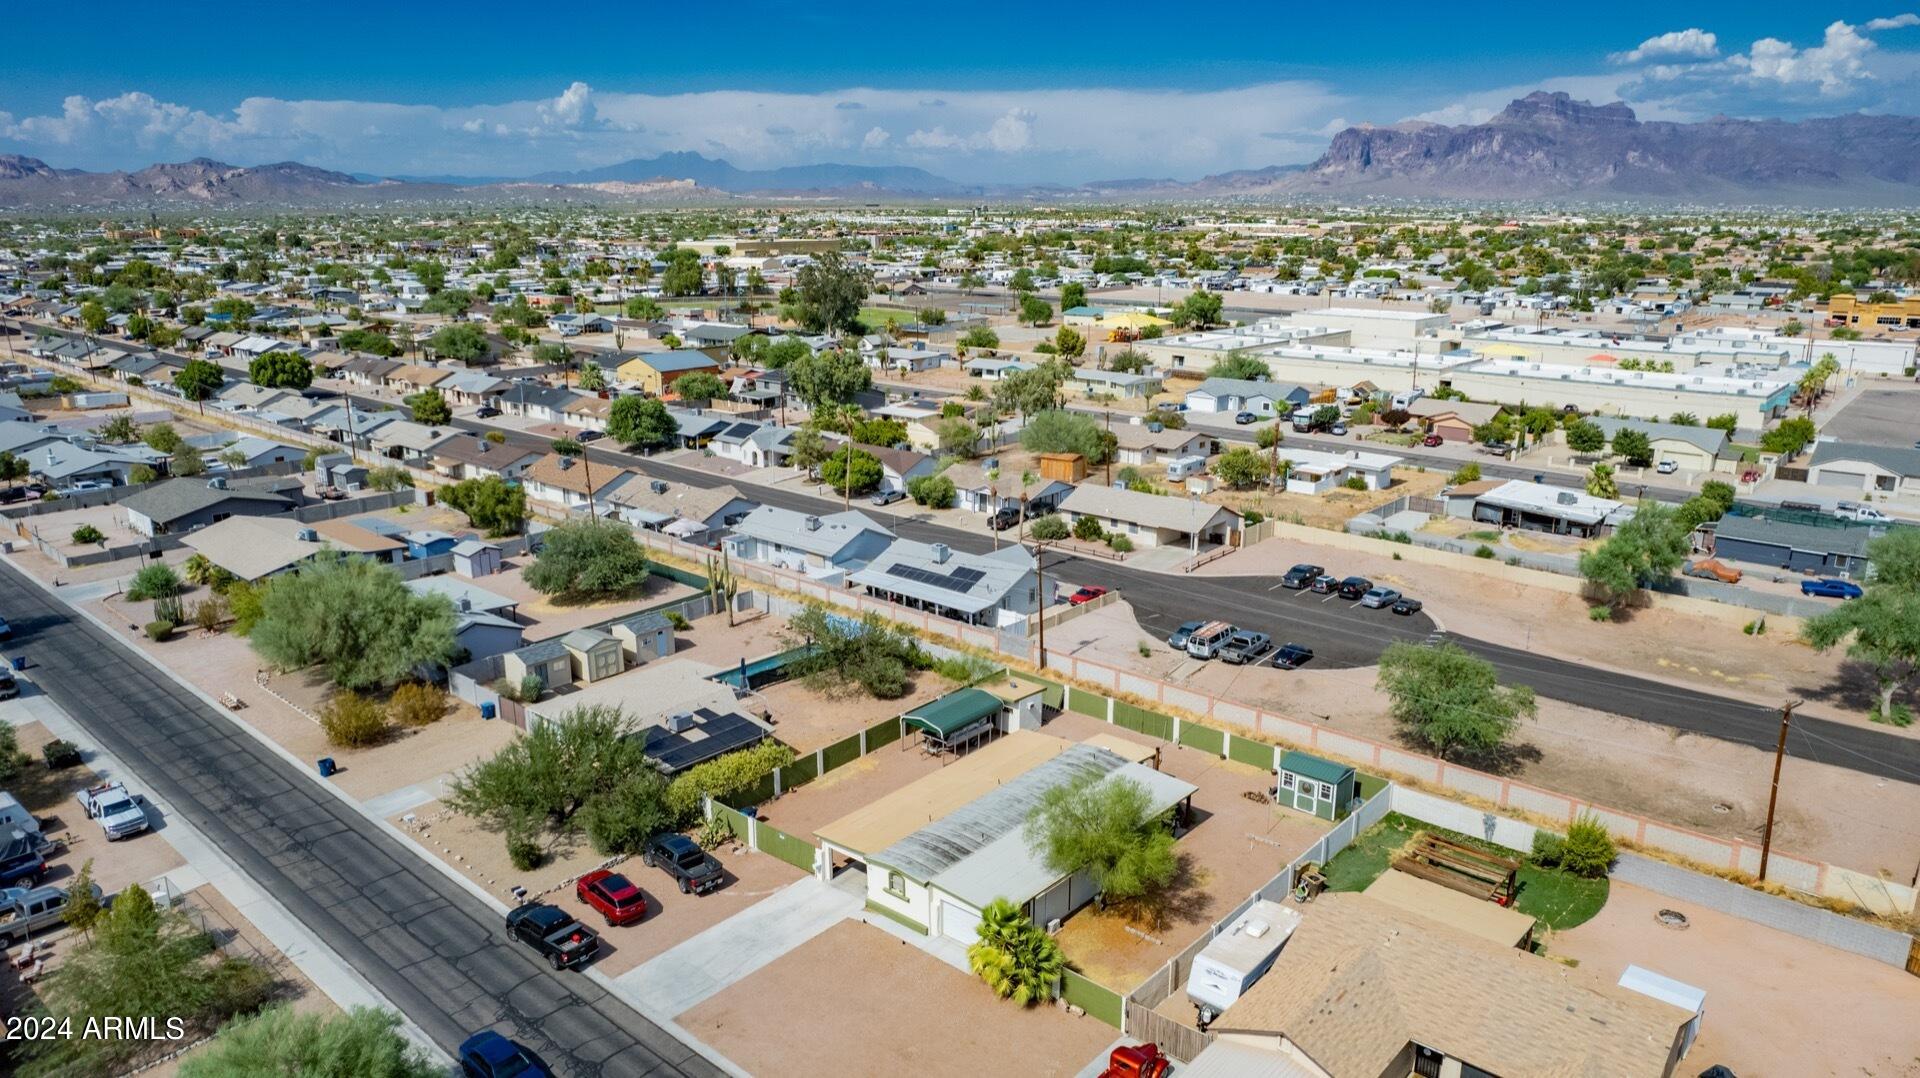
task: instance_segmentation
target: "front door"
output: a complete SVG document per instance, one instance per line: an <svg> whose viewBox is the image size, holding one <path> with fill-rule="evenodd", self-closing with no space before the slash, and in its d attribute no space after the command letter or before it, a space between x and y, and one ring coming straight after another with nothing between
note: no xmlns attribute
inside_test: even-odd
<svg viewBox="0 0 1920 1078"><path fill-rule="evenodd" d="M1317 810L1316 784L1311 780L1299 779L1296 784L1293 807L1297 810L1311 814L1316 814Z"/></svg>

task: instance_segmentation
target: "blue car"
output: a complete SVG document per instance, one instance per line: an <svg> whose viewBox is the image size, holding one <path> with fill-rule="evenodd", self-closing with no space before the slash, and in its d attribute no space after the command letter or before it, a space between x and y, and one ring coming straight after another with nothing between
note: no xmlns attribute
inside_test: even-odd
<svg viewBox="0 0 1920 1078"><path fill-rule="evenodd" d="M1844 599L1857 598L1863 596L1863 588L1851 582L1837 579L1828 579L1803 580L1800 585L1803 595Z"/></svg>
<svg viewBox="0 0 1920 1078"><path fill-rule="evenodd" d="M496 1032L489 1030L474 1034L460 1045L459 1056L462 1072L469 1078L552 1078L552 1072L542 1059L530 1049Z"/></svg>

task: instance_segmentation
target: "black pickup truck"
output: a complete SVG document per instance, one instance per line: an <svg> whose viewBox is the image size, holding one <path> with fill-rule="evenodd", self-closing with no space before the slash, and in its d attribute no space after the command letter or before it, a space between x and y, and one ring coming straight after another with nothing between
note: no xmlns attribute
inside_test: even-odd
<svg viewBox="0 0 1920 1078"><path fill-rule="evenodd" d="M675 880L681 893L703 894L721 887L724 877L720 863L691 839L680 833L667 833L650 839L644 853L644 863L650 867L660 867Z"/></svg>
<svg viewBox="0 0 1920 1078"><path fill-rule="evenodd" d="M578 968L592 959L598 951L598 935L560 907L536 902L520 906L509 912L506 918L506 926L510 935L544 957L555 970Z"/></svg>

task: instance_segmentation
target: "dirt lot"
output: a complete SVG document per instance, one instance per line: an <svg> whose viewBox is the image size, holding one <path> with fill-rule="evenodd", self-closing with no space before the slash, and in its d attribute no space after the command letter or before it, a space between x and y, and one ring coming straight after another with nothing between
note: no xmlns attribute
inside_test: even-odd
<svg viewBox="0 0 1920 1078"><path fill-rule="evenodd" d="M108 842L98 825L88 820L72 796L101 777L87 765L51 772L42 764L41 749L53 736L37 721L16 726L17 745L34 760L24 775L9 788L29 811L42 820L54 822L44 833L66 843L66 850L51 859L43 884L66 887L87 861L93 861L93 880L109 895L133 884L145 884L186 864L164 837L167 821L154 806L147 805L151 830L116 842ZM86 746L81 746L83 755L90 755Z"/></svg>
<svg viewBox="0 0 1920 1078"><path fill-rule="evenodd" d="M1699 1039L1680 1070L1690 1075L1719 1063L1742 1075L1914 1075L1920 1071L1920 980L1891 967L1616 881L1608 904L1591 922L1553 936L1553 952L1580 960L1576 974L1613 984L1628 964L1636 964L1705 990L1706 1008ZM1661 908L1679 909L1690 921L1685 931L1662 927L1653 918Z"/></svg>
<svg viewBox="0 0 1920 1078"><path fill-rule="evenodd" d="M884 746L760 807L760 818L788 833L810 839L818 828L940 769L949 761L924 753L910 738Z"/></svg>
<svg viewBox="0 0 1920 1078"><path fill-rule="evenodd" d="M1537 717L1523 726L1505 767L1510 778L1715 835L1757 842L1765 820L1772 754L1542 697ZM1386 742L1397 738L1385 697L1375 690L1375 668L1279 670L1186 662L1161 645L1143 660L1131 646L1150 635L1139 629L1124 601L1066 624L1065 631L1088 644L1079 654L1175 681L1240 702ZM1776 849L1898 879L1909 879L1920 852L1920 785L1865 777L1844 767L1794 758L1782 776L1790 795L1781 798L1775 838Z"/></svg>
<svg viewBox="0 0 1920 1078"><path fill-rule="evenodd" d="M1270 783L1270 773L1188 748L1168 745L1077 713L1065 713L1046 724L1049 733L1077 740L1106 733L1138 743L1162 747L1161 770L1200 787L1193 799L1195 823L1175 846L1183 861L1182 871L1160 923L1138 923L1121 913L1087 907L1067 920L1058 938L1072 965L1096 982L1127 993L1273 876L1329 827L1324 821L1247 800L1242 793L1264 791ZM1154 937L1155 943L1126 930L1129 925Z"/></svg>
<svg viewBox="0 0 1920 1078"><path fill-rule="evenodd" d="M1419 472L1409 467L1396 469L1394 485L1384 490L1360 491L1337 488L1321 495L1299 494L1259 494L1251 492L1219 492L1206 499L1239 510L1256 509L1265 516L1321 528L1338 529L1354 516L1405 496L1431 497L1447 480L1446 474L1438 471ZM1394 447L1368 444L1366 450L1391 453ZM1283 442L1279 454L1284 458L1287 451Z"/></svg>
<svg viewBox="0 0 1920 1078"><path fill-rule="evenodd" d="M678 1023L752 1074L940 1075L965 1074L1071 1075L1114 1039L1114 1030L1093 1017L1072 1017L1055 1008L1022 1009L995 997L983 984L877 928L849 921L839 924L677 1018Z"/></svg>
<svg viewBox="0 0 1920 1078"><path fill-rule="evenodd" d="M952 691L955 686L933 671L921 671L913 676L909 693L898 699L884 700L861 694L843 697L828 697L795 680L778 683L757 691L751 698L771 712L777 737L803 754L838 741Z"/></svg>

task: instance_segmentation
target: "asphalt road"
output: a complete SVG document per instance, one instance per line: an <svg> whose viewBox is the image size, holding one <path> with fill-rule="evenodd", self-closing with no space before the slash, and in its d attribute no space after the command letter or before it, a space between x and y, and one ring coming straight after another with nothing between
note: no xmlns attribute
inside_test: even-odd
<svg viewBox="0 0 1920 1078"><path fill-rule="evenodd" d="M585 1076L720 1075L720 1069L580 973L556 973L504 936L500 915L305 776L94 624L72 613L10 566L0 566L0 605L16 633L8 653L27 656L35 681L101 745L137 767L154 788L451 1055L471 1032L490 1027L531 1046L561 1073Z"/></svg>
<svg viewBox="0 0 1920 1078"><path fill-rule="evenodd" d="M1403 617L1343 600L1278 588L1279 577L1195 577L1143 571L1118 564L1049 552L1045 566L1050 579L1122 589L1144 629L1163 636L1184 620L1219 618L1270 635L1278 642L1298 642L1316 650L1314 666L1335 668L1372 665L1392 641L1426 641L1436 629L1425 615ZM1779 713L1774 709L1449 633L1445 638L1492 661L1504 682L1530 686L1540 695L1771 752L1778 741ZM1920 782L1920 740L1859 726L1801 715L1793 721L1788 754L1898 781ZM993 548L991 537L889 512L857 500L853 504L904 537L975 553ZM724 479L700 469L593 445L588 454L593 464L628 468L655 478L698 486L716 486ZM749 495L762 503L814 513L825 507L809 485L790 488L752 487ZM501 430L511 443L538 448L548 443L540 437L458 418L454 424L473 431Z"/></svg>

